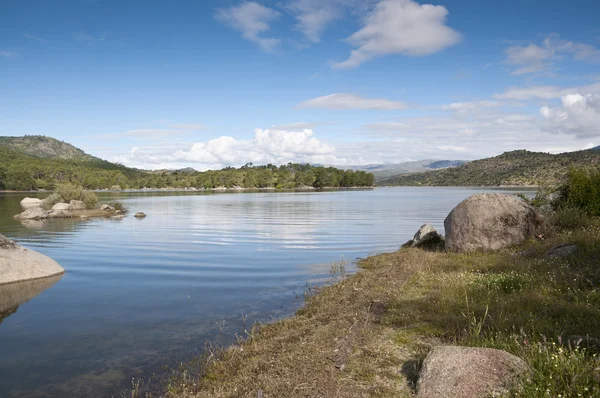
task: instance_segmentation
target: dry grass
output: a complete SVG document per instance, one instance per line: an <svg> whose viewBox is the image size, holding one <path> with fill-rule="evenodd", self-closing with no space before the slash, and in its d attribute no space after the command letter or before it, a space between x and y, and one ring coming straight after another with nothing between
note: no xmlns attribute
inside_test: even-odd
<svg viewBox="0 0 600 398"><path fill-rule="evenodd" d="M166 396L184 398L217 397L409 397L414 395L414 386L421 362L432 344L445 343L502 348L523 357L534 370L534 376L523 384L528 396L600 396L600 362L592 343L600 341L600 227L597 222L589 227L553 233L542 241L532 242L520 248L491 253L452 254L411 249L371 257L361 261L362 271L308 297L306 304L294 317L255 328L235 346L223 351L209 349L202 363L200 377L186 366L172 378ZM543 259L542 253L557 243L576 243L580 249L576 255L561 259ZM573 335L585 337L574 342Z"/></svg>

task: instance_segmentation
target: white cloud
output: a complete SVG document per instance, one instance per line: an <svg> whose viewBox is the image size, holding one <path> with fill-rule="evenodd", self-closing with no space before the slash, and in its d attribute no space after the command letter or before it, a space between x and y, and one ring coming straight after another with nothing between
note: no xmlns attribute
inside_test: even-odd
<svg viewBox="0 0 600 398"><path fill-rule="evenodd" d="M583 138L600 137L600 94L590 94L586 95L576 94L569 94L561 97L562 106L556 108L542 107L539 112L548 122L547 128L553 132L565 134L572 134L579 138Z"/></svg>
<svg viewBox="0 0 600 398"><path fill-rule="evenodd" d="M400 54L412 56L422 56L438 52L461 41L461 35L451 28L445 25L448 10L444 7L427 4L422 5L412 0L382 0L366 18L364 27L349 37L347 41L356 47L346 61L331 64L335 68L349 68L356 67L372 58L388 54Z"/></svg>
<svg viewBox="0 0 600 398"><path fill-rule="evenodd" d="M263 33L267 32L270 28L269 23L278 18L280 13L270 8L266 7L254 2L244 2L242 4L225 9L221 9L217 10L215 17L218 21L241 32L244 38L259 45L266 52L274 51L281 41L280 39L270 38L259 36Z"/></svg>
<svg viewBox="0 0 600 398"><path fill-rule="evenodd" d="M574 61L579 61L596 62L600 61L600 50L591 45L560 39L559 34L553 34L544 39L540 46L532 43L523 46L519 45L514 45L507 48L506 52L506 63L516 68L512 72L513 75L518 75L542 72L550 69L554 63L568 57Z"/></svg>
<svg viewBox="0 0 600 398"><path fill-rule="evenodd" d="M158 146L144 148L140 147L134 147L125 155L117 156L114 160L130 166L145 168L177 168L191 165L200 170L219 168L226 166L240 166L248 162L252 162L256 164L284 164L290 162L302 162L336 164L344 164L347 160L336 157L336 149L332 146L322 142L315 138L312 130L292 131L265 129L255 129L253 139L247 140L239 140L232 137L224 136L204 142L196 143L188 148L174 151L168 150L164 151Z"/></svg>
<svg viewBox="0 0 600 398"><path fill-rule="evenodd" d="M509 64L518 67L511 73L514 75L518 75L538 72L548 67L547 62L554 56L554 52L549 49L540 47L534 44L530 44L526 46L511 46L506 50L507 62Z"/></svg>
<svg viewBox="0 0 600 398"><path fill-rule="evenodd" d="M385 99L374 99L364 98L354 94L344 93L336 93L319 97L304 102L299 105L299 107L306 108L322 108L336 110L352 109L375 110L401 110L407 107L405 103L398 101L393 101Z"/></svg>
<svg viewBox="0 0 600 398"><path fill-rule="evenodd" d="M487 100L481 100L483 101L464 102L460 102L452 103L447 105L443 105L442 108L444 110L459 112L463 112L472 111L479 109L484 108L496 107L501 105L501 103L497 101Z"/></svg>
<svg viewBox="0 0 600 398"><path fill-rule="evenodd" d="M335 20L342 17L343 11L341 10L342 2L337 0L332 1L322 0L295 0L288 3L286 7L295 17L297 21L296 28L305 36L307 40L313 43L318 43L324 31L329 24Z"/></svg>
<svg viewBox="0 0 600 398"><path fill-rule="evenodd" d="M577 87L563 88L555 86L548 86L518 87L514 87L510 88L503 93L494 95L494 98L499 99L521 100L540 99L557 99L569 94L577 93L584 94L592 94L600 91L600 83L596 83L590 85Z"/></svg>

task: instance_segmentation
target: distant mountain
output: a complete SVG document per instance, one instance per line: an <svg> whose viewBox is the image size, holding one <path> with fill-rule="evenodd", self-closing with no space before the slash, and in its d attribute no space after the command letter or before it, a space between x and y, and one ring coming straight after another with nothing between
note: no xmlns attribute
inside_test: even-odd
<svg viewBox="0 0 600 398"><path fill-rule="evenodd" d="M507 152L499 156L468 162L460 166L438 170L395 176L378 182L378 185L405 185L458 186L535 186L560 183L565 175L571 167L593 169L600 169L600 150L587 150L557 154L540 153L523 150L517 151Z"/></svg>
<svg viewBox="0 0 600 398"><path fill-rule="evenodd" d="M55 159L79 161L100 161L100 159L88 154L72 145L55 139L50 137L33 135L28 135L19 137L0 136L0 146L5 147L10 149L33 157L45 159Z"/></svg>
<svg viewBox="0 0 600 398"><path fill-rule="evenodd" d="M595 150L600 150L600 146L596 146L596 147L590 149Z"/></svg>
<svg viewBox="0 0 600 398"><path fill-rule="evenodd" d="M459 166L467 162L463 160L437 160L427 159L425 160L398 163L380 164L375 164L352 166L333 166L336 167L354 170L361 170L370 172L374 174L377 182L388 178L402 174L406 174Z"/></svg>

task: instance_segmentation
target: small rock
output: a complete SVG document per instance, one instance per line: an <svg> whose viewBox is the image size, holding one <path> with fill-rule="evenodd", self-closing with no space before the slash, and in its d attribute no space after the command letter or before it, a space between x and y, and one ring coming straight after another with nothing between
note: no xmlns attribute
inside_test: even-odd
<svg viewBox="0 0 600 398"><path fill-rule="evenodd" d="M136 212L134 216L134 217L138 218L142 218L146 217L146 214L142 212Z"/></svg>
<svg viewBox="0 0 600 398"><path fill-rule="evenodd" d="M518 383L518 377L530 371L528 365L520 358L501 350L486 348L447 346L438 346L433 348L425 360L419 377L417 398L439 398L446 397L481 398L505 394Z"/></svg>
<svg viewBox="0 0 600 398"><path fill-rule="evenodd" d="M562 245L555 246L544 253L543 258L560 258L569 256L575 253L578 249L577 245L571 244L560 244Z"/></svg>
<svg viewBox="0 0 600 398"><path fill-rule="evenodd" d="M71 200L69 206L69 210L86 210L87 208L86 204L83 201Z"/></svg>
<svg viewBox="0 0 600 398"><path fill-rule="evenodd" d="M121 220L125 218L127 216L123 215L113 215L115 216L111 216L110 219L119 220Z"/></svg>
<svg viewBox="0 0 600 398"><path fill-rule="evenodd" d="M32 198L26 197L20 202L21 206L23 209L27 209L35 207L41 207L42 205L42 200L37 198Z"/></svg>
<svg viewBox="0 0 600 398"><path fill-rule="evenodd" d="M28 209L21 213L15 216L14 217L14 218L19 219L28 219L33 220L44 219L48 218L48 212L46 212L43 208L39 207L34 207Z"/></svg>
<svg viewBox="0 0 600 398"><path fill-rule="evenodd" d="M115 211L115 208L107 204L102 204L100 208L101 210L106 211Z"/></svg>
<svg viewBox="0 0 600 398"><path fill-rule="evenodd" d="M65 203L60 202L53 205L52 210L70 210L70 205L66 203Z"/></svg>

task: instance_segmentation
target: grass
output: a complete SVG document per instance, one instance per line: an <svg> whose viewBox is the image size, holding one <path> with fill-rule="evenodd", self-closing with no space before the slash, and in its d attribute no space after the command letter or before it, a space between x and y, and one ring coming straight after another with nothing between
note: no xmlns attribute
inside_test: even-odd
<svg viewBox="0 0 600 398"><path fill-rule="evenodd" d="M306 305L293 317L265 325L256 325L237 340L238 344L227 349L208 346L203 357L174 371L164 393L169 397L189 398L216 397L412 397L423 358L434 344L448 344L499 348L520 356L534 371L511 396L538 397L599 397L600 392L600 222L596 220L573 229L550 226L541 240L532 241L521 247L495 252L462 254L406 249L361 260L361 272L343 279L345 265L332 265L331 275L338 283L318 289L316 294L306 294ZM575 254L566 258L548 259L542 255L552 246L571 242L580 248Z"/></svg>

